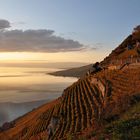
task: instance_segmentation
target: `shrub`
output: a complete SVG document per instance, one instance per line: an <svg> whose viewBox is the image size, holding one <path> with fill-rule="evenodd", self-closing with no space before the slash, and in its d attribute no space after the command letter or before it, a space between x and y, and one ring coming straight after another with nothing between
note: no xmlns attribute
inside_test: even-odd
<svg viewBox="0 0 140 140"><path fill-rule="evenodd" d="M140 119L128 119L130 120L120 121L119 121L113 124L112 127L110 126L106 128L106 132L112 132L112 136L113 140L123 140L136 139L140 139Z"/></svg>

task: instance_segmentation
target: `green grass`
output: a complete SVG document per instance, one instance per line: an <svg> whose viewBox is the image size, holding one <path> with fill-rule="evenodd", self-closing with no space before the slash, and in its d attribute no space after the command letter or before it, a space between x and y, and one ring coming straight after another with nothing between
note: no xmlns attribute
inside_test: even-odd
<svg viewBox="0 0 140 140"><path fill-rule="evenodd" d="M140 139L140 119L131 119L127 120L121 120L114 123L113 123L105 128L105 133L107 134L111 133L109 134L112 134L112 140L133 140L133 139L135 140Z"/></svg>
<svg viewBox="0 0 140 140"><path fill-rule="evenodd" d="M139 138L140 140L140 119L130 119L132 120L122 121L118 122L113 129L113 137L112 135L113 139L117 140L116 139L122 140L137 139Z"/></svg>
<svg viewBox="0 0 140 140"><path fill-rule="evenodd" d="M140 140L140 103L137 103L126 112L122 115L120 119L114 122L113 122L106 126L103 133L107 134L107 135L111 134L111 140Z"/></svg>

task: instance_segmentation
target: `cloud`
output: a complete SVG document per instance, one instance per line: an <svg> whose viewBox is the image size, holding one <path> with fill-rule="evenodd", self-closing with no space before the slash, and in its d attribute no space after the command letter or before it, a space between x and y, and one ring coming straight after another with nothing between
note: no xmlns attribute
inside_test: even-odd
<svg viewBox="0 0 140 140"><path fill-rule="evenodd" d="M23 21L18 21L20 22L13 22L11 23L12 27L14 25L23 25L27 24Z"/></svg>
<svg viewBox="0 0 140 140"><path fill-rule="evenodd" d="M88 48L88 50L94 50L94 51L99 49L103 47L105 45L102 43L96 43L92 44L89 44L84 47Z"/></svg>
<svg viewBox="0 0 140 140"><path fill-rule="evenodd" d="M2 19L0 19L0 29L3 29L11 27L10 26L10 22L6 20Z"/></svg>
<svg viewBox="0 0 140 140"><path fill-rule="evenodd" d="M0 52L62 52L75 51L79 51L85 49L84 45L78 42L71 39L66 39L62 37L54 35L55 32L52 30L40 29L42 30L24 30L26 31L20 30L1 30L0 33ZM7 23L6 25L6 23L2 25L2 23L1 21L0 27L3 28L1 27L5 28L11 26Z"/></svg>

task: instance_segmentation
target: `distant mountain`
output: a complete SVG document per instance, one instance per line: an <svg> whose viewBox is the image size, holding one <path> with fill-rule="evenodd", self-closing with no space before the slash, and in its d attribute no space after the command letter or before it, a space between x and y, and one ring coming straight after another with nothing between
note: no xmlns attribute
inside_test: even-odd
<svg viewBox="0 0 140 140"><path fill-rule="evenodd" d="M66 77L64 76L69 77L80 77L84 76L87 72L88 71L90 70L91 72L92 68L92 64L90 64L88 65L76 68L73 68L66 70L59 71L50 73L49 74L57 76L63 76Z"/></svg>

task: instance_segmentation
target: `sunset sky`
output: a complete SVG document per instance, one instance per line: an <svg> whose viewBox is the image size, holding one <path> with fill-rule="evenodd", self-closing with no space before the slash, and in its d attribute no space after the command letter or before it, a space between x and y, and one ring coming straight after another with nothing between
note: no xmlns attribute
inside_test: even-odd
<svg viewBox="0 0 140 140"><path fill-rule="evenodd" d="M33 60L45 60L49 62L85 62L90 63L101 60L107 55L125 39L132 31L135 26L140 24L140 20L139 16L140 10L140 0L0 0L0 61L10 61Z"/></svg>

